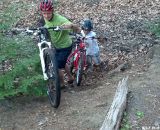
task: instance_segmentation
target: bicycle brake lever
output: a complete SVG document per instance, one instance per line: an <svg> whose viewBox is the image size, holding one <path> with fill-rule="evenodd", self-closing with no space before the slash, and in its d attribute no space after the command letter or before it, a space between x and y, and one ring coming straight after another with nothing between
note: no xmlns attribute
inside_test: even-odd
<svg viewBox="0 0 160 130"><path fill-rule="evenodd" d="M57 27L52 30L54 31L58 31L62 30L62 27L61 29L58 25Z"/></svg>
<svg viewBox="0 0 160 130"><path fill-rule="evenodd" d="M29 34L32 34L33 32L33 30L30 30L28 27L25 32Z"/></svg>

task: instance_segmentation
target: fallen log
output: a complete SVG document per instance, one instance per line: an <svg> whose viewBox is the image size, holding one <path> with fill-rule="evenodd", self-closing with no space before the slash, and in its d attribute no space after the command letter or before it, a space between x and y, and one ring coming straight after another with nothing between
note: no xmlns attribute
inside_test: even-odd
<svg viewBox="0 0 160 130"><path fill-rule="evenodd" d="M119 82L114 99L112 103L108 113L107 112L107 116L106 116L104 121L100 129L101 130L119 130L120 123L123 115L123 113L126 107L127 98L128 88L127 84L128 78L128 77L124 78L123 79L123 80Z"/></svg>

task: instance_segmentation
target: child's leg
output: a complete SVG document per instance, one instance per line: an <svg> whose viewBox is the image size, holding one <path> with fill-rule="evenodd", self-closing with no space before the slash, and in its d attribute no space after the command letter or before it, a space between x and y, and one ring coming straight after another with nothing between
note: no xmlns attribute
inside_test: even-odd
<svg viewBox="0 0 160 130"><path fill-rule="evenodd" d="M87 66L88 70L92 70L91 71L93 70L92 61L92 56L91 55L87 55Z"/></svg>
<svg viewBox="0 0 160 130"><path fill-rule="evenodd" d="M99 53L95 55L92 57L92 59L94 64L95 70L97 70L102 71L103 69L103 65L100 59Z"/></svg>
<svg viewBox="0 0 160 130"><path fill-rule="evenodd" d="M98 64L99 66L101 62L100 57L98 52L97 55L96 53L93 57L92 55L92 58L94 65L98 66Z"/></svg>

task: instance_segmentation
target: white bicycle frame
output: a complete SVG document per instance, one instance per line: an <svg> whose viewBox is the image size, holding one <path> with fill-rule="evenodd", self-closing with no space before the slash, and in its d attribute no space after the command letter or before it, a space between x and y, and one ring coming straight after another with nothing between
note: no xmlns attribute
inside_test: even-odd
<svg viewBox="0 0 160 130"><path fill-rule="evenodd" d="M42 70L43 74L44 80L48 80L48 77L46 73L45 72L45 67L46 69L44 58L44 50L49 49L47 48L49 47L42 48L43 43L44 44L46 44L50 47L49 48L51 48L51 42L43 41L39 43L38 42L39 51L39 55L40 57Z"/></svg>

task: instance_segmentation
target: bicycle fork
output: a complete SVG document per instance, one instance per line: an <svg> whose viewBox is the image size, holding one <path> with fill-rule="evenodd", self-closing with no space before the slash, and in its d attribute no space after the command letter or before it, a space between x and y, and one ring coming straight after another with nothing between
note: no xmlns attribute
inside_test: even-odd
<svg viewBox="0 0 160 130"><path fill-rule="evenodd" d="M48 77L46 73L46 68L45 64L44 53L45 49L48 49L48 47L42 48L42 44L47 43L49 45L49 49L51 47L51 43L49 42L40 42L39 44L38 42L39 52L40 52L39 55L40 57L42 70L43 74L44 80L48 80Z"/></svg>

